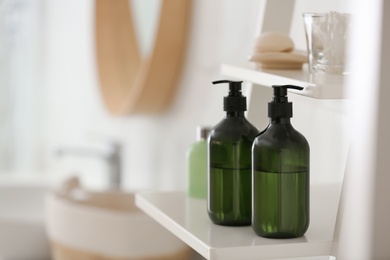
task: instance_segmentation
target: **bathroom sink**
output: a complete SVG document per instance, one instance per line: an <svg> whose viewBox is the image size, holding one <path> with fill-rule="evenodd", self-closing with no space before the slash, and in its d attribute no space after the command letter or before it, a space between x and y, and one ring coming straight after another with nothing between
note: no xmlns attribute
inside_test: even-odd
<svg viewBox="0 0 390 260"><path fill-rule="evenodd" d="M188 259L192 252L188 246L140 210L135 206L134 193L116 190L98 191L90 191L81 186L77 178L73 178L63 183L61 187L48 193L46 197L46 209L47 231L51 246L53 260L82 259L150 259L163 260L172 259L179 260Z"/></svg>
<svg viewBox="0 0 390 260"><path fill-rule="evenodd" d="M0 187L0 260L43 260L50 259L50 250L45 230L44 203L44 198L47 191L47 186L34 184L2 184Z"/></svg>

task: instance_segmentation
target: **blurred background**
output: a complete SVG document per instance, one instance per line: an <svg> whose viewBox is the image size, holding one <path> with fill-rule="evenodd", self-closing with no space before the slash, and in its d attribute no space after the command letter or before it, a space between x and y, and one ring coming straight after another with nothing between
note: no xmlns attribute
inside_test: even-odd
<svg viewBox="0 0 390 260"><path fill-rule="evenodd" d="M212 87L211 81L221 79L219 69L222 61L244 61L251 51L258 22L259 1L249 1L244 5L234 1L197 1L193 3L186 55L176 94L168 110L158 115L140 116L113 116L107 110L101 97L97 72L94 32L94 0L81 1L5 0L1 2L1 61L1 83L0 164L1 174L8 175L15 173L26 175L45 174L62 176L70 172L80 174L85 184L95 188L104 186L108 166L104 159L70 153L62 156L56 156L56 150L66 148L108 150L114 141L121 143L123 150L124 187L131 189L183 189L185 181L185 150L195 139L196 125L215 125L224 115L222 108L222 98L226 93L225 87ZM132 9L144 14L135 17L143 53L147 52L153 42L153 6L158 6L159 1L151 0Z"/></svg>
<svg viewBox="0 0 390 260"><path fill-rule="evenodd" d="M131 189L185 189L185 151L195 139L196 125L214 125L223 118L222 103L227 90L221 86L212 86L211 81L221 79L220 68L221 63L247 64L247 57L252 52L254 40L258 32L261 1L255 0L246 1L245 5L233 0L193 1L188 39L182 71L179 77L177 90L168 109L161 114L116 116L109 113L105 106L100 92L96 59L94 15L94 1L58 0L49 1L37 0L3 0L1 4L0 65L1 116L0 121L0 175L20 174L25 175L44 175L49 178L74 173L80 174L85 184L94 187L103 187L106 183L107 162L103 157L74 152L58 155L57 151L63 149L96 151L96 153L108 153L114 141L120 143L122 148L123 187ZM133 1L138 39L142 53L148 53L153 43L159 1L151 0L144 3ZM301 10L343 10L345 3L339 2L309 4L301 0L295 7L298 14ZM306 50L306 45L302 21L299 15L293 20L290 31L297 49Z"/></svg>

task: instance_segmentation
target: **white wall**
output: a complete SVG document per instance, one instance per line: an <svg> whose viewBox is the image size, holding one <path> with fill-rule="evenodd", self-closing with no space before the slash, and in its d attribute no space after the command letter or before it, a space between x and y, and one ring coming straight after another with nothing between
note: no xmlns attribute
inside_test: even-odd
<svg viewBox="0 0 390 260"><path fill-rule="evenodd" d="M113 117L106 112L99 94L94 52L93 25L93 1L55 0L46 2L45 31L45 72L47 92L46 114L47 122L45 129L47 139L46 158L51 171L71 171L80 168L85 171L98 173L99 178L104 174L99 172L102 165L90 159L87 164L79 159L60 159L52 156L52 151L63 145L71 145L83 142L97 142L96 134L106 135L122 141L124 145L125 187L135 189L147 189L151 188L168 189L185 189L185 150L195 139L195 129L197 125L215 125L224 115L222 108L223 96L227 93L226 87L212 86L211 81L224 78L219 73L220 63L225 61L243 62L250 53L257 23L258 0L246 1L245 5L236 1L193 1L193 14L187 56L178 93L170 110L160 116L141 116ZM91 172L91 181L97 185L101 184Z"/></svg>

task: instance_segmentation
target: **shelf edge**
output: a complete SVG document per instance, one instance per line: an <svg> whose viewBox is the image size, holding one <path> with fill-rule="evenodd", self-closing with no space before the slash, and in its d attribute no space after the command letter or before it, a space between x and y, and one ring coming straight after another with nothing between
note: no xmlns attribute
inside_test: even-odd
<svg viewBox="0 0 390 260"><path fill-rule="evenodd" d="M167 215L162 213L157 207L151 205L147 200L137 193L135 196L135 205L139 208L152 218L157 222L166 228L181 240L200 254L207 259L209 259L209 253L210 247L206 244L202 242L197 239L190 233L179 225L176 225Z"/></svg>
<svg viewBox="0 0 390 260"><path fill-rule="evenodd" d="M266 87L270 87L275 84L280 85L289 85L289 84L301 86L305 89L301 91L293 90L289 90L289 92L308 97L318 99L344 99L345 95L343 92L343 88L341 84L327 84L326 86L303 80L296 79L281 75L275 74L270 71L264 71L252 69L226 64L222 64L220 70L222 74L231 77L251 82L255 84L260 85Z"/></svg>

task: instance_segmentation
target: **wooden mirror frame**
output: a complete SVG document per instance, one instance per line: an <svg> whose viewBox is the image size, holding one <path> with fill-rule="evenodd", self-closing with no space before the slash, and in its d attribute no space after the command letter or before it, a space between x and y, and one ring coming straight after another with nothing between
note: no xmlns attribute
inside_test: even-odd
<svg viewBox="0 0 390 260"><path fill-rule="evenodd" d="M130 7L129 0L95 0L95 32L97 63L100 89L107 109L113 114L118 115L141 114L157 114L163 112L169 107L177 87L178 79L181 73L182 62L185 55L186 44L191 11L191 0L161 0L160 16L156 31L154 44L151 53L143 58L139 49Z"/></svg>

